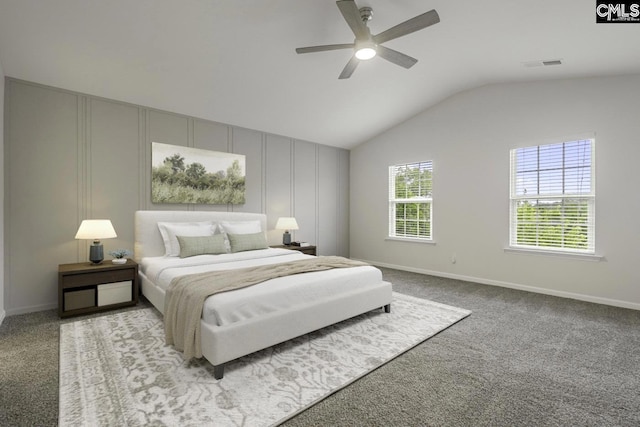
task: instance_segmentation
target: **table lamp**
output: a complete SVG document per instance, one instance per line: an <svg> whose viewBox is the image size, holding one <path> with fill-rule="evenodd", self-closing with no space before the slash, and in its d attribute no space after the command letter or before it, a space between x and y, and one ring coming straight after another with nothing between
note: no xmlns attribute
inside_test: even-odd
<svg viewBox="0 0 640 427"><path fill-rule="evenodd" d="M75 239L93 240L93 243L90 247L89 259L93 265L99 264L103 261L104 257L103 247L99 239L113 238L117 237L116 233L110 220L83 220L76 234Z"/></svg>
<svg viewBox="0 0 640 427"><path fill-rule="evenodd" d="M298 230L299 228L295 218L293 217L280 217L277 222L275 228L278 230L285 230L283 237L283 245L291 245L291 235L288 230Z"/></svg>

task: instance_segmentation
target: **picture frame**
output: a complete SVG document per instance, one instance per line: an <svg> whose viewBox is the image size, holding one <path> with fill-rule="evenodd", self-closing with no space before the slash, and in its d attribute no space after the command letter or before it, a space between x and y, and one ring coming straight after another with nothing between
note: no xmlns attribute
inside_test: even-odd
<svg viewBox="0 0 640 427"><path fill-rule="evenodd" d="M221 205L225 204L240 205L245 204L245 195L246 161L243 155L168 144L156 142L152 143L151 202L158 204L165 203L210 204Z"/></svg>

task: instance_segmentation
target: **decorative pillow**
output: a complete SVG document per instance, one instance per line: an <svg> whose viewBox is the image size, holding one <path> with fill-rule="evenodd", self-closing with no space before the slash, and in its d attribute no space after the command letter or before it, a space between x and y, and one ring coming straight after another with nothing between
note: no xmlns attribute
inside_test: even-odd
<svg viewBox="0 0 640 427"><path fill-rule="evenodd" d="M222 254L227 253L224 236L220 234L209 236L176 236L179 243L180 249L179 256L182 258L198 255L207 254Z"/></svg>
<svg viewBox="0 0 640 427"><path fill-rule="evenodd" d="M237 252L264 249L268 248L265 235L261 232L256 233L248 234L226 234L229 240L230 246L230 251L233 253Z"/></svg>
<svg viewBox="0 0 640 427"><path fill-rule="evenodd" d="M262 232L260 220L256 220L254 221L242 221L232 222L224 221L220 222L221 229L228 234L253 234Z"/></svg>
<svg viewBox="0 0 640 427"><path fill-rule="evenodd" d="M211 236L216 232L217 225L210 221L206 221L204 222L182 222L178 223L162 222L158 222L158 226L164 242L166 256L178 256L180 253L180 246L176 237L177 236Z"/></svg>

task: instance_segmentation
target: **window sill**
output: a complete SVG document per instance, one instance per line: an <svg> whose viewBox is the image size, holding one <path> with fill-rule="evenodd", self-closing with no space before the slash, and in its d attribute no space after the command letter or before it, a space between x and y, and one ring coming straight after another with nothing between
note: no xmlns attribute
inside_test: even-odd
<svg viewBox="0 0 640 427"><path fill-rule="evenodd" d="M604 256L593 254L587 254L553 251L537 250L533 249L510 247L508 247L503 249L507 253L527 254L531 255L542 256L558 257L569 258L588 261L602 261L605 259Z"/></svg>
<svg viewBox="0 0 640 427"><path fill-rule="evenodd" d="M396 241L414 243L424 244L431 245L436 245L436 242L433 240L429 240L416 238L398 237L387 237L386 236L385 241Z"/></svg>

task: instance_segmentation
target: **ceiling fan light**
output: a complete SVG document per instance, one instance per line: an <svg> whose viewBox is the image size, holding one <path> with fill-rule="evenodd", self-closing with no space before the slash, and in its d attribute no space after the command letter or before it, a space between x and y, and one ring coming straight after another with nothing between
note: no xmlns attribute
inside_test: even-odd
<svg viewBox="0 0 640 427"><path fill-rule="evenodd" d="M372 47L363 47L358 49L355 53L356 58L360 59L361 60L367 60L371 59L376 56L376 50Z"/></svg>

